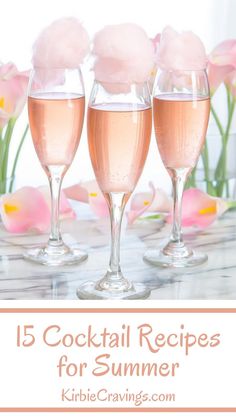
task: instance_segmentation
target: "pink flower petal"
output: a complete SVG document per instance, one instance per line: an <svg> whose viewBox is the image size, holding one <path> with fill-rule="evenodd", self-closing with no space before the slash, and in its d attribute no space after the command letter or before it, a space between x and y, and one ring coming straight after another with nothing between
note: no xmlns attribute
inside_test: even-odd
<svg viewBox="0 0 236 419"><path fill-rule="evenodd" d="M146 212L169 212L171 208L172 204L172 200L167 195L164 191L158 188L156 190L152 182L150 182L149 185L151 192L144 192L138 193L134 195L131 201L130 211L127 214L128 223L131 224L139 217Z"/></svg>
<svg viewBox="0 0 236 419"><path fill-rule="evenodd" d="M236 39L229 39L222 42L215 47L209 56L209 61L214 64L219 65L225 66L226 65L231 65L235 66L236 64Z"/></svg>
<svg viewBox="0 0 236 419"><path fill-rule="evenodd" d="M228 209L228 205L223 199L219 198L212 197L199 189L191 188L185 191L183 195L182 218L182 226L195 226L201 228L206 228L211 224L221 215ZM173 219L173 215L171 213L167 218L167 223L172 223Z"/></svg>
<svg viewBox="0 0 236 419"><path fill-rule="evenodd" d="M101 218L109 216L109 211L107 203L96 181L95 181L90 181L75 185L65 189L65 193L68 198L77 200L81 202L89 203L90 207L94 214Z"/></svg>
<svg viewBox="0 0 236 419"><path fill-rule="evenodd" d="M128 224L130 225L139 217L146 211L147 211L152 204L153 201L155 196L155 190L154 186L150 181L149 186L152 192L150 193L141 193L135 194L131 202L131 210L126 214L127 216Z"/></svg>
<svg viewBox="0 0 236 419"><path fill-rule="evenodd" d="M29 72L19 72L16 67L13 63L9 63L0 65L0 124L2 129L11 117L17 118L21 112L25 104L28 84L29 76Z"/></svg>
<svg viewBox="0 0 236 419"><path fill-rule="evenodd" d="M39 190L32 187L23 187L14 193L3 195L0 200L0 212L4 226L10 233L19 233L31 230L36 230L40 232L44 232L47 231L50 225L50 212L47 203Z"/></svg>
<svg viewBox="0 0 236 419"><path fill-rule="evenodd" d="M64 191L62 189L60 197L60 219L71 218L76 218L76 215L69 202ZM42 186L38 188L39 190L42 194L51 212L51 199L50 190L48 186Z"/></svg>
<svg viewBox="0 0 236 419"><path fill-rule="evenodd" d="M211 94L215 94L214 93L220 85L220 84L224 82L227 77L232 71L235 68L231 65L227 65L223 66L213 64L209 62L208 67L208 77L211 93Z"/></svg>
<svg viewBox="0 0 236 419"><path fill-rule="evenodd" d="M227 77L232 71L236 69L236 39L230 39L224 41L217 45L209 56L208 71L208 75L210 87L213 94L220 84L225 81Z"/></svg>
<svg viewBox="0 0 236 419"><path fill-rule="evenodd" d="M225 84L227 85L231 92L234 98L236 98L236 70L234 70L227 75L225 79Z"/></svg>
<svg viewBox="0 0 236 419"><path fill-rule="evenodd" d="M64 189L64 192L67 198L74 200L80 201L81 202L88 203L88 191L83 187L79 184L74 184L76 185L73 185Z"/></svg>

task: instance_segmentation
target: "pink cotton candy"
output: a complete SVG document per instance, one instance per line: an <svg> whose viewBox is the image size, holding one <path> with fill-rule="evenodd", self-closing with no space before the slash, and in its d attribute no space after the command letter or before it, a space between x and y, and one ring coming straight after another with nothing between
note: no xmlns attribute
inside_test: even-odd
<svg viewBox="0 0 236 419"><path fill-rule="evenodd" d="M142 83L149 79L154 63L154 48L152 43L143 29L136 24L128 23L123 24L107 26L95 35L93 52L96 57L94 68L95 75L95 79L103 83L121 84L120 91L127 90L127 85L134 83Z"/></svg>
<svg viewBox="0 0 236 419"><path fill-rule="evenodd" d="M67 18L63 18L55 21L41 32L33 47L33 56L32 61L34 67L53 68L77 68L82 62L84 58L89 52L89 37L87 32L76 18L71 17Z"/></svg>
<svg viewBox="0 0 236 419"><path fill-rule="evenodd" d="M207 58L204 45L200 39L193 32L189 31L179 33L169 26L164 29L162 33L160 42L157 53L157 64L161 69L170 70L198 70L205 69L207 65Z"/></svg>
<svg viewBox="0 0 236 419"><path fill-rule="evenodd" d="M161 35L159 32L151 41L153 45L154 50L155 58L154 64L148 81L150 93L152 93L156 76L157 70L157 62L156 64L157 58L157 54L160 42Z"/></svg>

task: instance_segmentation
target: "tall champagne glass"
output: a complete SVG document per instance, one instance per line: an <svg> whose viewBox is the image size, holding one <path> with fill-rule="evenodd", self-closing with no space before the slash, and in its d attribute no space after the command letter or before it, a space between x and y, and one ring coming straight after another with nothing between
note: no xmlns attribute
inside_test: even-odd
<svg viewBox="0 0 236 419"><path fill-rule="evenodd" d="M87 254L78 249L71 249L63 242L60 231L59 220L59 208L61 184L64 176L71 164L79 144L83 123L85 102L83 82L80 69L61 69L35 68L32 72L29 85L28 102L28 108L29 122L34 145L37 154L41 164L49 180L51 196L51 232L48 242L45 246L29 249L24 256L32 261L51 266L56 266L81 262L87 258Z"/></svg>
<svg viewBox="0 0 236 419"><path fill-rule="evenodd" d="M163 267L182 267L199 265L207 260L207 255L194 252L184 244L181 228L181 217L182 197L186 180L195 166L204 143L208 122L210 109L209 88L207 76L205 70L193 71L173 71L163 70L158 72L156 83L154 89L153 108L155 132L158 148L164 164L172 180L174 204L173 211L173 225L170 239L166 246L159 252L157 249L147 251L144 256L144 260L152 264Z"/></svg>
<svg viewBox="0 0 236 419"><path fill-rule="evenodd" d="M133 284L123 276L120 266L120 234L122 218L125 206L141 174L145 162L149 147L151 132L152 121L150 97L147 84L133 84L127 89L127 93L110 93L120 87L107 84L104 86L95 80L91 95L88 110L88 138L90 155L96 178L109 207L111 223L111 252L108 270L104 277L96 283L89 282L82 285L78 291L78 296L83 299L105 299L109 298L126 299L146 298L150 292L141 284Z"/></svg>

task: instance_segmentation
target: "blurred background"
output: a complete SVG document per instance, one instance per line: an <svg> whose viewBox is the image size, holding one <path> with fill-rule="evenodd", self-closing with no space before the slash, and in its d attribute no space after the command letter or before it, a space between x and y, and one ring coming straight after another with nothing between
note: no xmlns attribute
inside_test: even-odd
<svg viewBox="0 0 236 419"><path fill-rule="evenodd" d="M42 29L56 19L66 16L74 16L80 19L89 33L92 40L95 33L105 25L124 22L133 22L142 25L151 39L167 25L171 25L178 30L192 30L201 38L205 45L207 53L210 53L214 46L225 39L236 38L236 0L147 0L143 1L133 0L55 0L30 1L26 0L7 0L1 10L1 21L0 32L1 36L0 61L4 62L13 61L20 70L31 69L31 56L32 44ZM35 154L30 134L28 134L19 162L16 177L16 188L26 185L36 186L48 183L46 177ZM149 154L143 174L137 186L138 191L148 189L148 183L151 179L156 186L170 191L170 181L160 159L153 132ZM87 147L86 128L86 119L81 140L75 159L64 180L64 186L94 178ZM84 78L87 102L89 97L94 75L90 69L90 62L86 61L83 66L82 70ZM27 108L19 118L14 136L21 135L27 121ZM225 102L220 99L224 93L219 90L217 106L223 116L225 111Z"/></svg>

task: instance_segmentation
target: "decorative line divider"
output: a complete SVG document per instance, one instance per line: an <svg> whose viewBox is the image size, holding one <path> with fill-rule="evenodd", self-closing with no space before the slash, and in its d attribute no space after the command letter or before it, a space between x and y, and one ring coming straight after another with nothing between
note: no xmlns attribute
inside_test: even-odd
<svg viewBox="0 0 236 419"><path fill-rule="evenodd" d="M211 313L227 314L230 313L236 313L236 307L234 308L0 308L0 313L37 313L80 313L164 313Z"/></svg>
<svg viewBox="0 0 236 419"><path fill-rule="evenodd" d="M56 408L50 407L52 408L31 408L17 407L15 408L0 408L0 412L19 412L17 413L24 412L49 412L47 413L58 412L62 413L75 412L118 412L151 412L167 413L173 412L177 413L184 412L188 413L193 412L203 412L207 413L216 412L220 413L225 412L229 413L230 412L236 412L236 407L228 408L220 408L210 407L200 408L196 407L188 408L181 407L175 408L108 408Z"/></svg>

